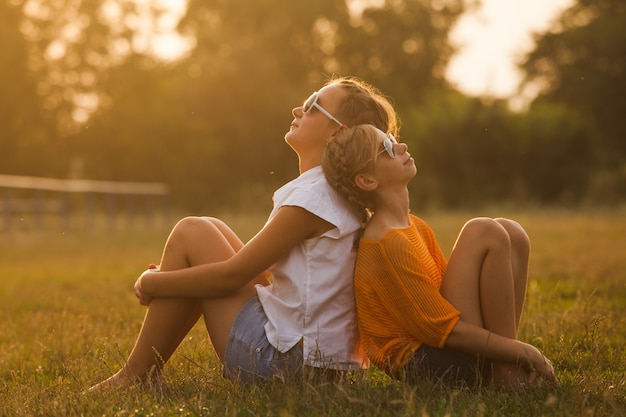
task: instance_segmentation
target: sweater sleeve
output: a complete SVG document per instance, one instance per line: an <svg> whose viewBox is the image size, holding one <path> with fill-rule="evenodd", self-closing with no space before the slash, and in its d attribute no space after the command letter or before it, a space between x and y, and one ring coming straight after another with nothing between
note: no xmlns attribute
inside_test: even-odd
<svg viewBox="0 0 626 417"><path fill-rule="evenodd" d="M443 347L448 336L460 317L460 313L446 300L439 293L440 282L445 265L439 265L444 257L439 252L431 253L432 247L415 226L409 231L391 230L379 243L372 245L366 245L361 249L379 251L378 256L366 257L373 260L377 259L378 265L366 269L371 275L368 279L378 303L382 304L391 318L410 338L435 347Z"/></svg>

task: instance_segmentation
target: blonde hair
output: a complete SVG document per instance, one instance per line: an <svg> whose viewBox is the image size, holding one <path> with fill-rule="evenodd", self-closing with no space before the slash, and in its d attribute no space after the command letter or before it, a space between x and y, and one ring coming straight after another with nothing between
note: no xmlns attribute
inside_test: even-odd
<svg viewBox="0 0 626 417"><path fill-rule="evenodd" d="M397 138L399 127L396 112L389 100L377 89L373 86L355 77L338 77L329 80L325 85L338 85L343 88L346 94L339 104L336 116L349 127L365 124L370 124L375 126L382 131L386 133L390 133Z"/></svg>
<svg viewBox="0 0 626 417"><path fill-rule="evenodd" d="M346 126L328 143L322 163L322 167L328 182L333 187L351 203L357 207L360 215L362 224L361 233L356 235L355 247L373 210L373 205L367 194L356 186L355 179L358 174L372 169L378 154L378 142L377 131L374 127L385 133L391 133L394 137L398 137L399 126L397 116L392 104L380 91L373 86L355 77L336 77L329 80L325 85L338 85L347 93L338 104L336 115Z"/></svg>
<svg viewBox="0 0 626 417"><path fill-rule="evenodd" d="M327 144L326 151L322 163L322 168L328 183L350 202L357 207L364 227L374 209L373 202L370 197L369 193L358 187L354 179L360 174L373 173L376 160L379 154L380 142L379 130L369 123L343 129L338 133L334 139Z"/></svg>

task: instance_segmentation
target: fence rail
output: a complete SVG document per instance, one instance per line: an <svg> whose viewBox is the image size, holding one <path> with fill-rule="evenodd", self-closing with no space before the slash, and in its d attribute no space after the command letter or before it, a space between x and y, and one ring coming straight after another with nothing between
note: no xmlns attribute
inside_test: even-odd
<svg viewBox="0 0 626 417"><path fill-rule="evenodd" d="M61 218L62 228L77 226L80 219L85 227L94 227L98 213L103 213L106 220L107 228L113 228L123 218L128 225L141 213L146 224L151 225L159 212L164 219L169 218L169 189L168 184L148 182L125 182L67 179L5 175L0 175L0 186L2 205L0 209L3 219L2 228L6 231L16 228L15 220L18 216L22 224L25 217L30 217L28 228L43 228L46 219L53 217ZM137 206L143 206L140 211Z"/></svg>
<svg viewBox="0 0 626 417"><path fill-rule="evenodd" d="M87 192L98 193L123 194L146 195L169 195L169 188L166 184L160 183L124 182L68 179L60 179L41 177L33 177L6 175L0 175L0 188L32 189L35 190L65 192L74 192L83 193Z"/></svg>

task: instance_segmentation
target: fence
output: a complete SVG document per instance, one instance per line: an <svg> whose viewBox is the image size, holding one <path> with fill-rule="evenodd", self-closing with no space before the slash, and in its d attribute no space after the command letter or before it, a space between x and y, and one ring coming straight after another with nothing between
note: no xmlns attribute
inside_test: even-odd
<svg viewBox="0 0 626 417"><path fill-rule="evenodd" d="M63 229L74 227L95 228L102 218L107 228L115 228L122 218L126 225L134 224L136 219L142 217L146 226L152 226L159 215L163 220L168 220L170 207L168 185L161 183L124 182L45 178L5 175L0 175L0 197L2 201L1 210L3 219L2 228L6 232L15 229L43 229L51 219L58 219Z"/></svg>

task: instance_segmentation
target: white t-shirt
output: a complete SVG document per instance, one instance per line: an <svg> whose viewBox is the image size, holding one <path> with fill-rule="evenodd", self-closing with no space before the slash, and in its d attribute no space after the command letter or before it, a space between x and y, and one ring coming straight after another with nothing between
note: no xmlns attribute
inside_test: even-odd
<svg viewBox="0 0 626 417"><path fill-rule="evenodd" d="M361 368L366 363L359 349L358 329L353 284L353 278L356 253L353 247L355 235L361 224L354 210L327 182L320 166L307 171L275 192L273 209L270 220L282 206L298 206L336 226L320 236L305 240L291 250L289 254L275 263L269 270L273 277L273 283L265 287L260 285L256 287L259 299L269 320L265 327L266 334L270 343L279 351L286 352L302 340L305 365L341 370Z"/></svg>

